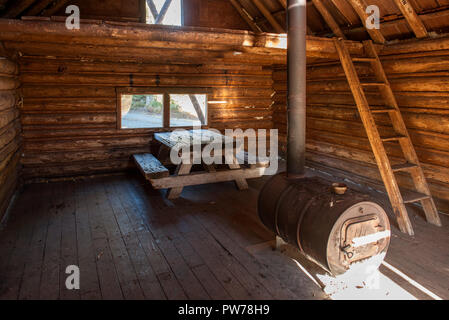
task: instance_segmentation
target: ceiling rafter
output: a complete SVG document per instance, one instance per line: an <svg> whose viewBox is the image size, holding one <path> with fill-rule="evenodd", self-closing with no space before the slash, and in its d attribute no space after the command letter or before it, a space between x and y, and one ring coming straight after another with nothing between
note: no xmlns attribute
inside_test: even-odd
<svg viewBox="0 0 449 320"><path fill-rule="evenodd" d="M251 29L255 32L262 32L262 29L255 23L253 18L246 10L241 4L238 0L230 0L231 3L237 11L246 22Z"/></svg>
<svg viewBox="0 0 449 320"><path fill-rule="evenodd" d="M15 18L17 17L32 5L37 1L35 0L21 0L19 1L13 5L9 6L9 7L3 15L4 18Z"/></svg>
<svg viewBox="0 0 449 320"><path fill-rule="evenodd" d="M317 10L318 10L323 18L334 34L340 38L346 39L346 37L342 31L339 25L321 0L312 0L312 2Z"/></svg>
<svg viewBox="0 0 449 320"><path fill-rule="evenodd" d="M426 28L413 7L411 3L407 0L393 0L397 6L401 11L408 24L413 31L417 38L423 38L428 37L428 33Z"/></svg>
<svg viewBox="0 0 449 320"><path fill-rule="evenodd" d="M373 41L377 43L381 43L381 44L385 43L385 39L382 33L381 33L380 29L374 29L376 28L371 29L366 27L366 22L369 17L366 11L367 6L368 6L364 0L348 0L348 1L352 6L356 12L359 16L362 22Z"/></svg>
<svg viewBox="0 0 449 320"><path fill-rule="evenodd" d="M55 14L56 13L67 4L68 4L69 0L59 0L54 2L53 6L50 7L44 10L42 13L43 16L51 16Z"/></svg>
<svg viewBox="0 0 449 320"><path fill-rule="evenodd" d="M342 2L341 0L330 0L330 1L338 11L341 16L350 24L354 19L355 17L358 18L352 7L346 0Z"/></svg>
<svg viewBox="0 0 449 320"><path fill-rule="evenodd" d="M273 28L274 28L276 32L280 33L284 33L285 31L284 29L275 18L272 14L265 6L260 0L253 0L254 5L257 7L262 14L268 21Z"/></svg>
<svg viewBox="0 0 449 320"><path fill-rule="evenodd" d="M264 23L270 23L266 16L263 16L255 18L251 16L251 15L242 3L240 1L242 0L230 0L236 9L245 20L254 32L261 32L268 31L262 29L260 25ZM280 10L275 12L271 12L271 15L277 22L277 18L281 15L285 15L286 11L284 10ZM278 0L282 7L286 9L287 5L287 0ZM312 35L314 34L308 25L307 28L307 34ZM285 29L281 27L283 31L279 33L285 33ZM258 13L261 13L260 9ZM247 20L249 17L249 21Z"/></svg>

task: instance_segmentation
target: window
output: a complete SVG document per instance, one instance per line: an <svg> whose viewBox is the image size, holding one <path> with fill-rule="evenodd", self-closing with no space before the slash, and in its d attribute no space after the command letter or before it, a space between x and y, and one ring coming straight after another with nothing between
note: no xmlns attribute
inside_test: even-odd
<svg viewBox="0 0 449 320"><path fill-rule="evenodd" d="M140 129L163 128L182 128L203 127L208 125L208 107L207 94L196 89L159 89L129 88L121 89L117 89L118 123L118 129Z"/></svg>
<svg viewBox="0 0 449 320"><path fill-rule="evenodd" d="M182 0L146 0L146 18L148 24L158 24L169 25L182 26Z"/></svg>
<svg viewBox="0 0 449 320"><path fill-rule="evenodd" d="M170 94L170 127L185 127L206 125L207 123L206 119L207 115L206 106L207 102L206 95L196 94Z"/></svg>
<svg viewBox="0 0 449 320"><path fill-rule="evenodd" d="M145 95L133 95L123 94L121 97L121 128L159 128L163 127L163 94Z"/></svg>

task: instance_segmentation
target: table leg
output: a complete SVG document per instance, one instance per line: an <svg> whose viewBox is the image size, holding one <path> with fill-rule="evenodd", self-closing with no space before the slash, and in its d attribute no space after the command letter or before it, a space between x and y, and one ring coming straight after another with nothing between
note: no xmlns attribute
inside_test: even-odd
<svg viewBox="0 0 449 320"><path fill-rule="evenodd" d="M235 180L236 185L239 190L245 190L249 188L249 187L245 178L241 177L240 177ZM238 165L238 162L234 156L234 164L228 164L229 168L232 170L240 169L241 167L239 163Z"/></svg>
<svg viewBox="0 0 449 320"><path fill-rule="evenodd" d="M176 175L187 175L189 174L191 170L193 165L191 164L179 164L177 168L175 174ZM182 192L183 188L184 187L176 187L168 190L167 197L169 199L175 199L179 197Z"/></svg>
<svg viewBox="0 0 449 320"><path fill-rule="evenodd" d="M170 153L171 149L166 146L167 145L161 144L159 148L158 154L157 157L162 164L165 165L169 164L171 163L170 158Z"/></svg>

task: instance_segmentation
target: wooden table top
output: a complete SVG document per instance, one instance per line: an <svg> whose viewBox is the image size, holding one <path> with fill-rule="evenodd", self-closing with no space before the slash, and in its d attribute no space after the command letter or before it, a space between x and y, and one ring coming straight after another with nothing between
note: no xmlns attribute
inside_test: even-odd
<svg viewBox="0 0 449 320"><path fill-rule="evenodd" d="M199 145L203 146L208 144L214 141L221 141L223 145L230 144L234 144L234 139L226 136L220 133L205 129L197 129L193 130L182 130L170 132L155 133L154 135L156 140L163 144L171 149L171 148L175 147L179 148L186 147L191 147L195 145Z"/></svg>

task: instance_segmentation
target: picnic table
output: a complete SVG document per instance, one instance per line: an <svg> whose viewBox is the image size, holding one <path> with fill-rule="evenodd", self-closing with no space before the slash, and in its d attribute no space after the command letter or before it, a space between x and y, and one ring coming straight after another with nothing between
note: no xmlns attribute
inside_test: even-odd
<svg viewBox="0 0 449 320"><path fill-rule="evenodd" d="M167 195L168 199L175 199L179 197L184 187L189 186L230 181L234 181L239 190L243 190L248 189L247 179L261 177L264 173L269 164L269 159L259 160L254 164L247 164L247 153L243 152L237 152L239 147L232 138L210 130L200 129L195 130L186 130L170 132L155 133L155 140L160 143L160 148L157 156L150 154L139 154L133 156L136 163L139 169L150 182L155 189L169 189ZM224 156L226 148L232 150L233 162L221 165L214 163L210 164L206 164L201 157L193 157L195 151L201 150L213 141L217 144L217 140L221 146ZM181 162L177 164L172 163L170 155L173 151L179 155ZM202 164L203 171L192 171L194 164ZM176 169L172 175L166 167L166 165L176 165ZM191 151L187 157L182 155L187 150Z"/></svg>

